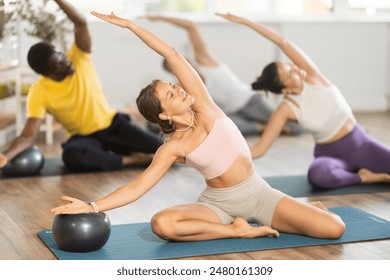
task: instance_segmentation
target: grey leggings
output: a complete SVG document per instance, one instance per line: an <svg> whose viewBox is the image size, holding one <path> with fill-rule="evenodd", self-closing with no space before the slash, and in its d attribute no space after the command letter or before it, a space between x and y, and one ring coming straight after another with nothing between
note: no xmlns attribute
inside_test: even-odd
<svg viewBox="0 0 390 280"><path fill-rule="evenodd" d="M220 218L223 224L230 224L235 217L240 217L245 219L249 222L255 222L260 225L264 225L271 226L275 208L278 203L286 194L274 189L255 171L246 179L242 182L234 186L225 188L215 188L207 186L205 190L200 196L197 203L204 205L214 211Z"/></svg>
<svg viewBox="0 0 390 280"><path fill-rule="evenodd" d="M228 115L236 125L239 129L243 135L258 135L258 123L267 124L275 108L270 103L265 97L259 94L254 94L245 106L237 112L229 114ZM297 135L302 133L305 131L298 124L288 121L286 125L292 135Z"/></svg>

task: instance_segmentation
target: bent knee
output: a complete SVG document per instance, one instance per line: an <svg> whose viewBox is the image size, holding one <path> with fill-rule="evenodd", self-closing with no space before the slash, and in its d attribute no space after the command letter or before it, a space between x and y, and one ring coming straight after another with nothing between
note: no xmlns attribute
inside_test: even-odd
<svg viewBox="0 0 390 280"><path fill-rule="evenodd" d="M346 228L344 223L340 220L337 220L327 226L326 230L324 230L324 238L333 239L339 239L344 233Z"/></svg>
<svg viewBox="0 0 390 280"><path fill-rule="evenodd" d="M152 218L151 221L151 227L153 232L161 238L167 240L173 240L174 238L174 229L172 217L168 216L164 211L156 213Z"/></svg>
<svg viewBox="0 0 390 280"><path fill-rule="evenodd" d="M328 189L334 188L340 185L339 179L335 176L334 175L328 166L322 166L318 165L316 166L310 166L309 170L308 171L308 179L311 184L316 187Z"/></svg>
<svg viewBox="0 0 390 280"><path fill-rule="evenodd" d="M85 152L83 148L71 147L67 147L69 148L64 149L62 153L62 159L65 165L70 168L76 166L84 166L85 156L84 157Z"/></svg>

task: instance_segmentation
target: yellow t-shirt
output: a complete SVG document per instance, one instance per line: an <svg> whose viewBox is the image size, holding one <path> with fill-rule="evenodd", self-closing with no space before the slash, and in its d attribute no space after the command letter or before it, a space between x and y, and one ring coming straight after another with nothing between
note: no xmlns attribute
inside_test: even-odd
<svg viewBox="0 0 390 280"><path fill-rule="evenodd" d="M71 135L87 135L106 128L110 126L116 111L110 108L105 97L89 53L81 51L74 42L66 54L72 62L75 70L74 74L59 82L46 77L42 76L31 86L27 99L27 117L32 118L39 118L43 119L46 111L52 115L66 130Z"/></svg>

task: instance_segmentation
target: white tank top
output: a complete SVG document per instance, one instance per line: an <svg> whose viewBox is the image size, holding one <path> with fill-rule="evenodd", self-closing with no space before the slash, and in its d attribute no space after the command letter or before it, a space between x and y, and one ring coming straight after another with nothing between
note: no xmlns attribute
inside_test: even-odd
<svg viewBox="0 0 390 280"><path fill-rule="evenodd" d="M353 115L350 106L349 106L338 88L333 84L327 87L316 86L305 82L303 90L299 95L290 94L288 97L296 102L299 106L285 98L282 102L288 104L293 111L297 119L299 125L308 131L311 132L317 144L318 143L324 142L335 136L345 123L349 117Z"/></svg>

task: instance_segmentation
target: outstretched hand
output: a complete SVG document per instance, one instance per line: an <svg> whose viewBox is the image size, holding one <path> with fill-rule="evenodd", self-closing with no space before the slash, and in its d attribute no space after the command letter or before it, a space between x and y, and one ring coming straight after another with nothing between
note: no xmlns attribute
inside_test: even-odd
<svg viewBox="0 0 390 280"><path fill-rule="evenodd" d="M231 22L240 23L238 24L243 24L248 21L247 19L234 15L230 13L215 13L215 15L219 16Z"/></svg>
<svg viewBox="0 0 390 280"><path fill-rule="evenodd" d="M130 20L124 19L117 16L112 11L110 15L101 14L94 11L91 11L91 14L98 18L118 26L120 27L127 28L131 22Z"/></svg>
<svg viewBox="0 0 390 280"><path fill-rule="evenodd" d="M62 196L60 199L71 203L68 203L51 209L50 212L54 214L73 214L84 213L88 213L90 208L89 208L88 204L81 200L67 196Z"/></svg>
<svg viewBox="0 0 390 280"><path fill-rule="evenodd" d="M2 168L6 165L8 161L7 157L6 157L2 154L0 154L0 168Z"/></svg>

